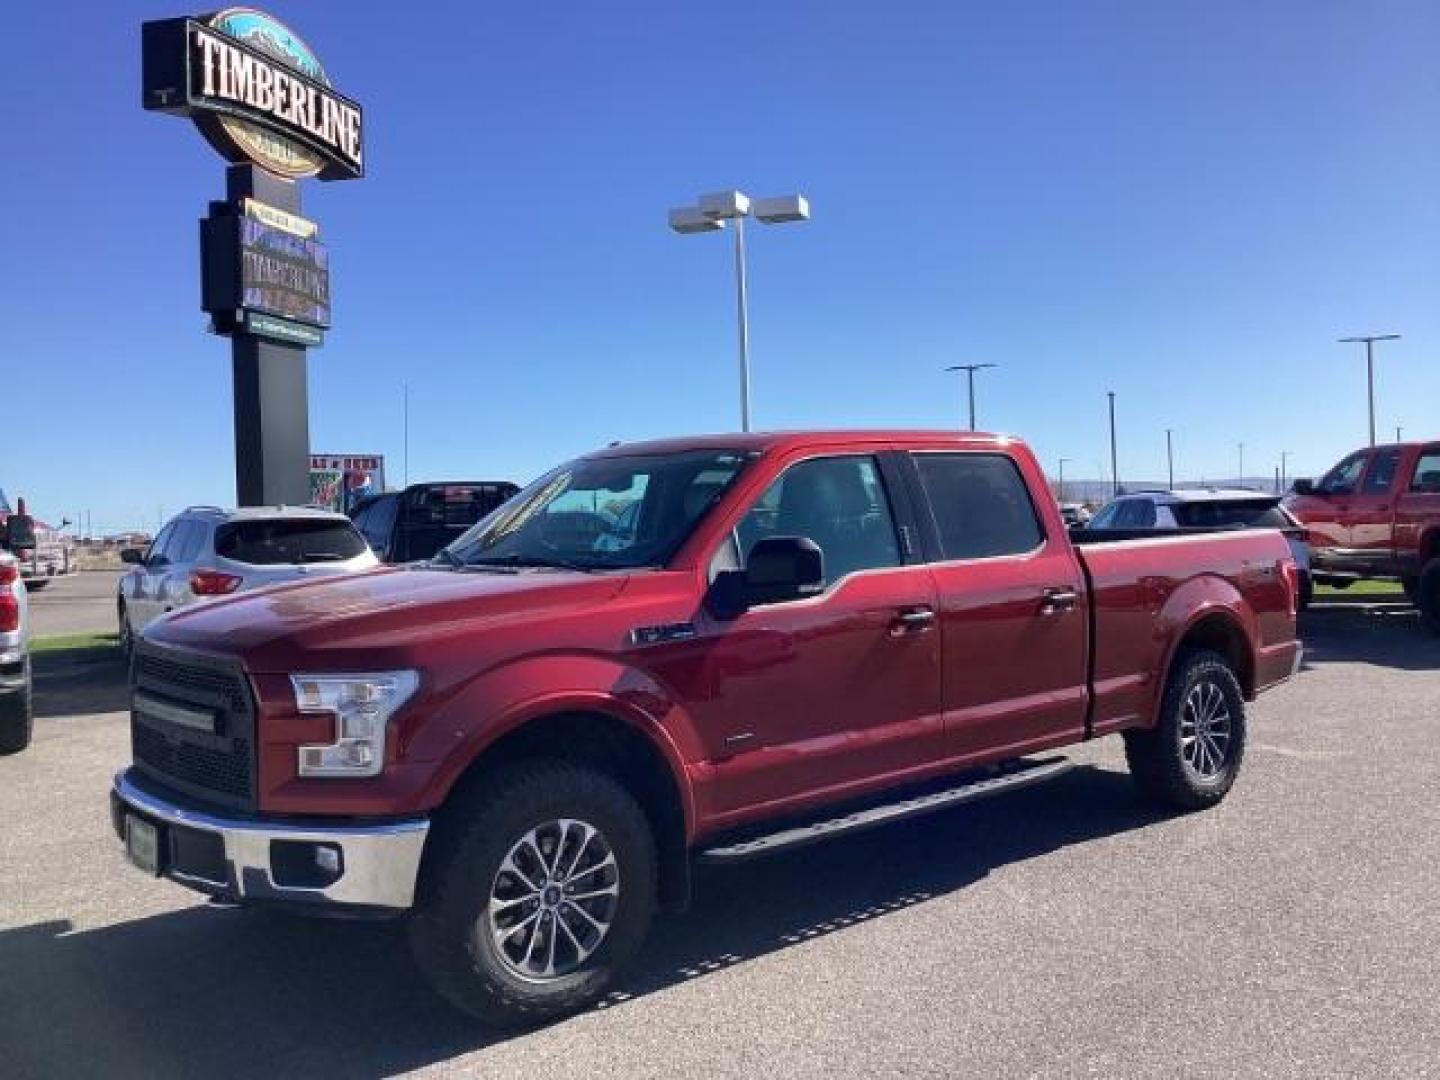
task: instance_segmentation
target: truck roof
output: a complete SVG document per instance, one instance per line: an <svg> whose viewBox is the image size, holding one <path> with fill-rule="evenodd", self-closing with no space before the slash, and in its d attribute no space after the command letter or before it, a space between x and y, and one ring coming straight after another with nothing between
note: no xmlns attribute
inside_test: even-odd
<svg viewBox="0 0 1440 1080"><path fill-rule="evenodd" d="M597 458L673 453L689 450L732 450L761 452L793 449L837 443L939 442L968 447L999 447L1022 444L1020 439L1001 434L935 429L840 429L836 430L804 430L696 435L614 444L585 456Z"/></svg>

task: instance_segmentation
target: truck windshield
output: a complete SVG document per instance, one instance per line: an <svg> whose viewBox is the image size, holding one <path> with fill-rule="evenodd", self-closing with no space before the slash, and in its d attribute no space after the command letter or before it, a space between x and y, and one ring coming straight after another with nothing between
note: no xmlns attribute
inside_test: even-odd
<svg viewBox="0 0 1440 1080"><path fill-rule="evenodd" d="M542 476L451 544L439 561L464 566L548 566L590 570L663 565L686 540L705 513L723 496L754 455L731 450L696 450L677 453L578 459Z"/></svg>

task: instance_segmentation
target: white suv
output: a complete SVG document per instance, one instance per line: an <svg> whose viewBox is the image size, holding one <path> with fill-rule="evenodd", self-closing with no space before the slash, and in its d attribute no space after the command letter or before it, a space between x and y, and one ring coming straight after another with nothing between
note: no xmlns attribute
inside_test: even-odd
<svg viewBox="0 0 1440 1080"><path fill-rule="evenodd" d="M342 514L305 507L263 507L226 510L203 506L188 508L165 525L148 549L122 550L121 559L133 567L120 579L117 609L121 645L128 651L135 636L156 618L176 608L202 600L307 577L362 571L381 565L351 521Z"/></svg>

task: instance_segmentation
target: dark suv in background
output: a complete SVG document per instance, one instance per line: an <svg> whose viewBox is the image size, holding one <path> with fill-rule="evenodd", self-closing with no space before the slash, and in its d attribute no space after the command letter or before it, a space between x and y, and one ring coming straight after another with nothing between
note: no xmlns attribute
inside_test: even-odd
<svg viewBox="0 0 1440 1080"><path fill-rule="evenodd" d="M353 521L377 556L386 563L404 563L428 559L517 492L519 486L507 481L462 481L414 484L399 492L389 492L371 497L357 504L351 514Z"/></svg>

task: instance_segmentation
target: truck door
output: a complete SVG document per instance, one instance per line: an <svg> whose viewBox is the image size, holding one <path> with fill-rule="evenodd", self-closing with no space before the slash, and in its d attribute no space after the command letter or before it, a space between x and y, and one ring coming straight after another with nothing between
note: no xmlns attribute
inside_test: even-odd
<svg viewBox="0 0 1440 1080"><path fill-rule="evenodd" d="M1082 737L1088 697L1086 593L1081 568L1066 534L1038 513L1024 477L1013 458L999 452L947 452L917 452L909 456L923 501L918 515L929 528L941 623L942 653L942 697L947 757L1003 756Z"/></svg>
<svg viewBox="0 0 1440 1080"><path fill-rule="evenodd" d="M1329 569L1342 569L1347 565L1351 536L1350 513L1351 500L1358 488L1369 457L1369 451L1360 451L1346 457L1317 482L1314 495L1303 498L1299 506L1303 522L1321 562Z"/></svg>
<svg viewBox="0 0 1440 1080"><path fill-rule="evenodd" d="M1434 557L1433 538L1440 535L1440 443L1425 446L1419 451L1413 470L1405 471L1397 483L1394 540L1397 559L1406 575L1418 575L1427 556Z"/></svg>
<svg viewBox="0 0 1440 1080"><path fill-rule="evenodd" d="M823 552L826 586L818 596L754 607L729 622L702 612L696 621L694 651L703 657L703 691L687 696L709 759L715 762L715 814L741 820L740 810L772 811L782 804L879 784L937 762L941 752L940 646L931 573L919 560L908 563L898 529L895 493L885 484L877 457L869 454L841 453L806 457L790 462L764 492L739 515L710 567L732 569L759 539L769 536L804 536L815 542Z"/></svg>
<svg viewBox="0 0 1440 1080"><path fill-rule="evenodd" d="M1345 507L1340 512L1343 527L1348 534L1348 546L1358 567L1370 566L1383 570L1393 559L1396 482L1401 455L1400 448L1391 446L1375 450L1370 454L1369 465L1356 491L1347 498Z"/></svg>

